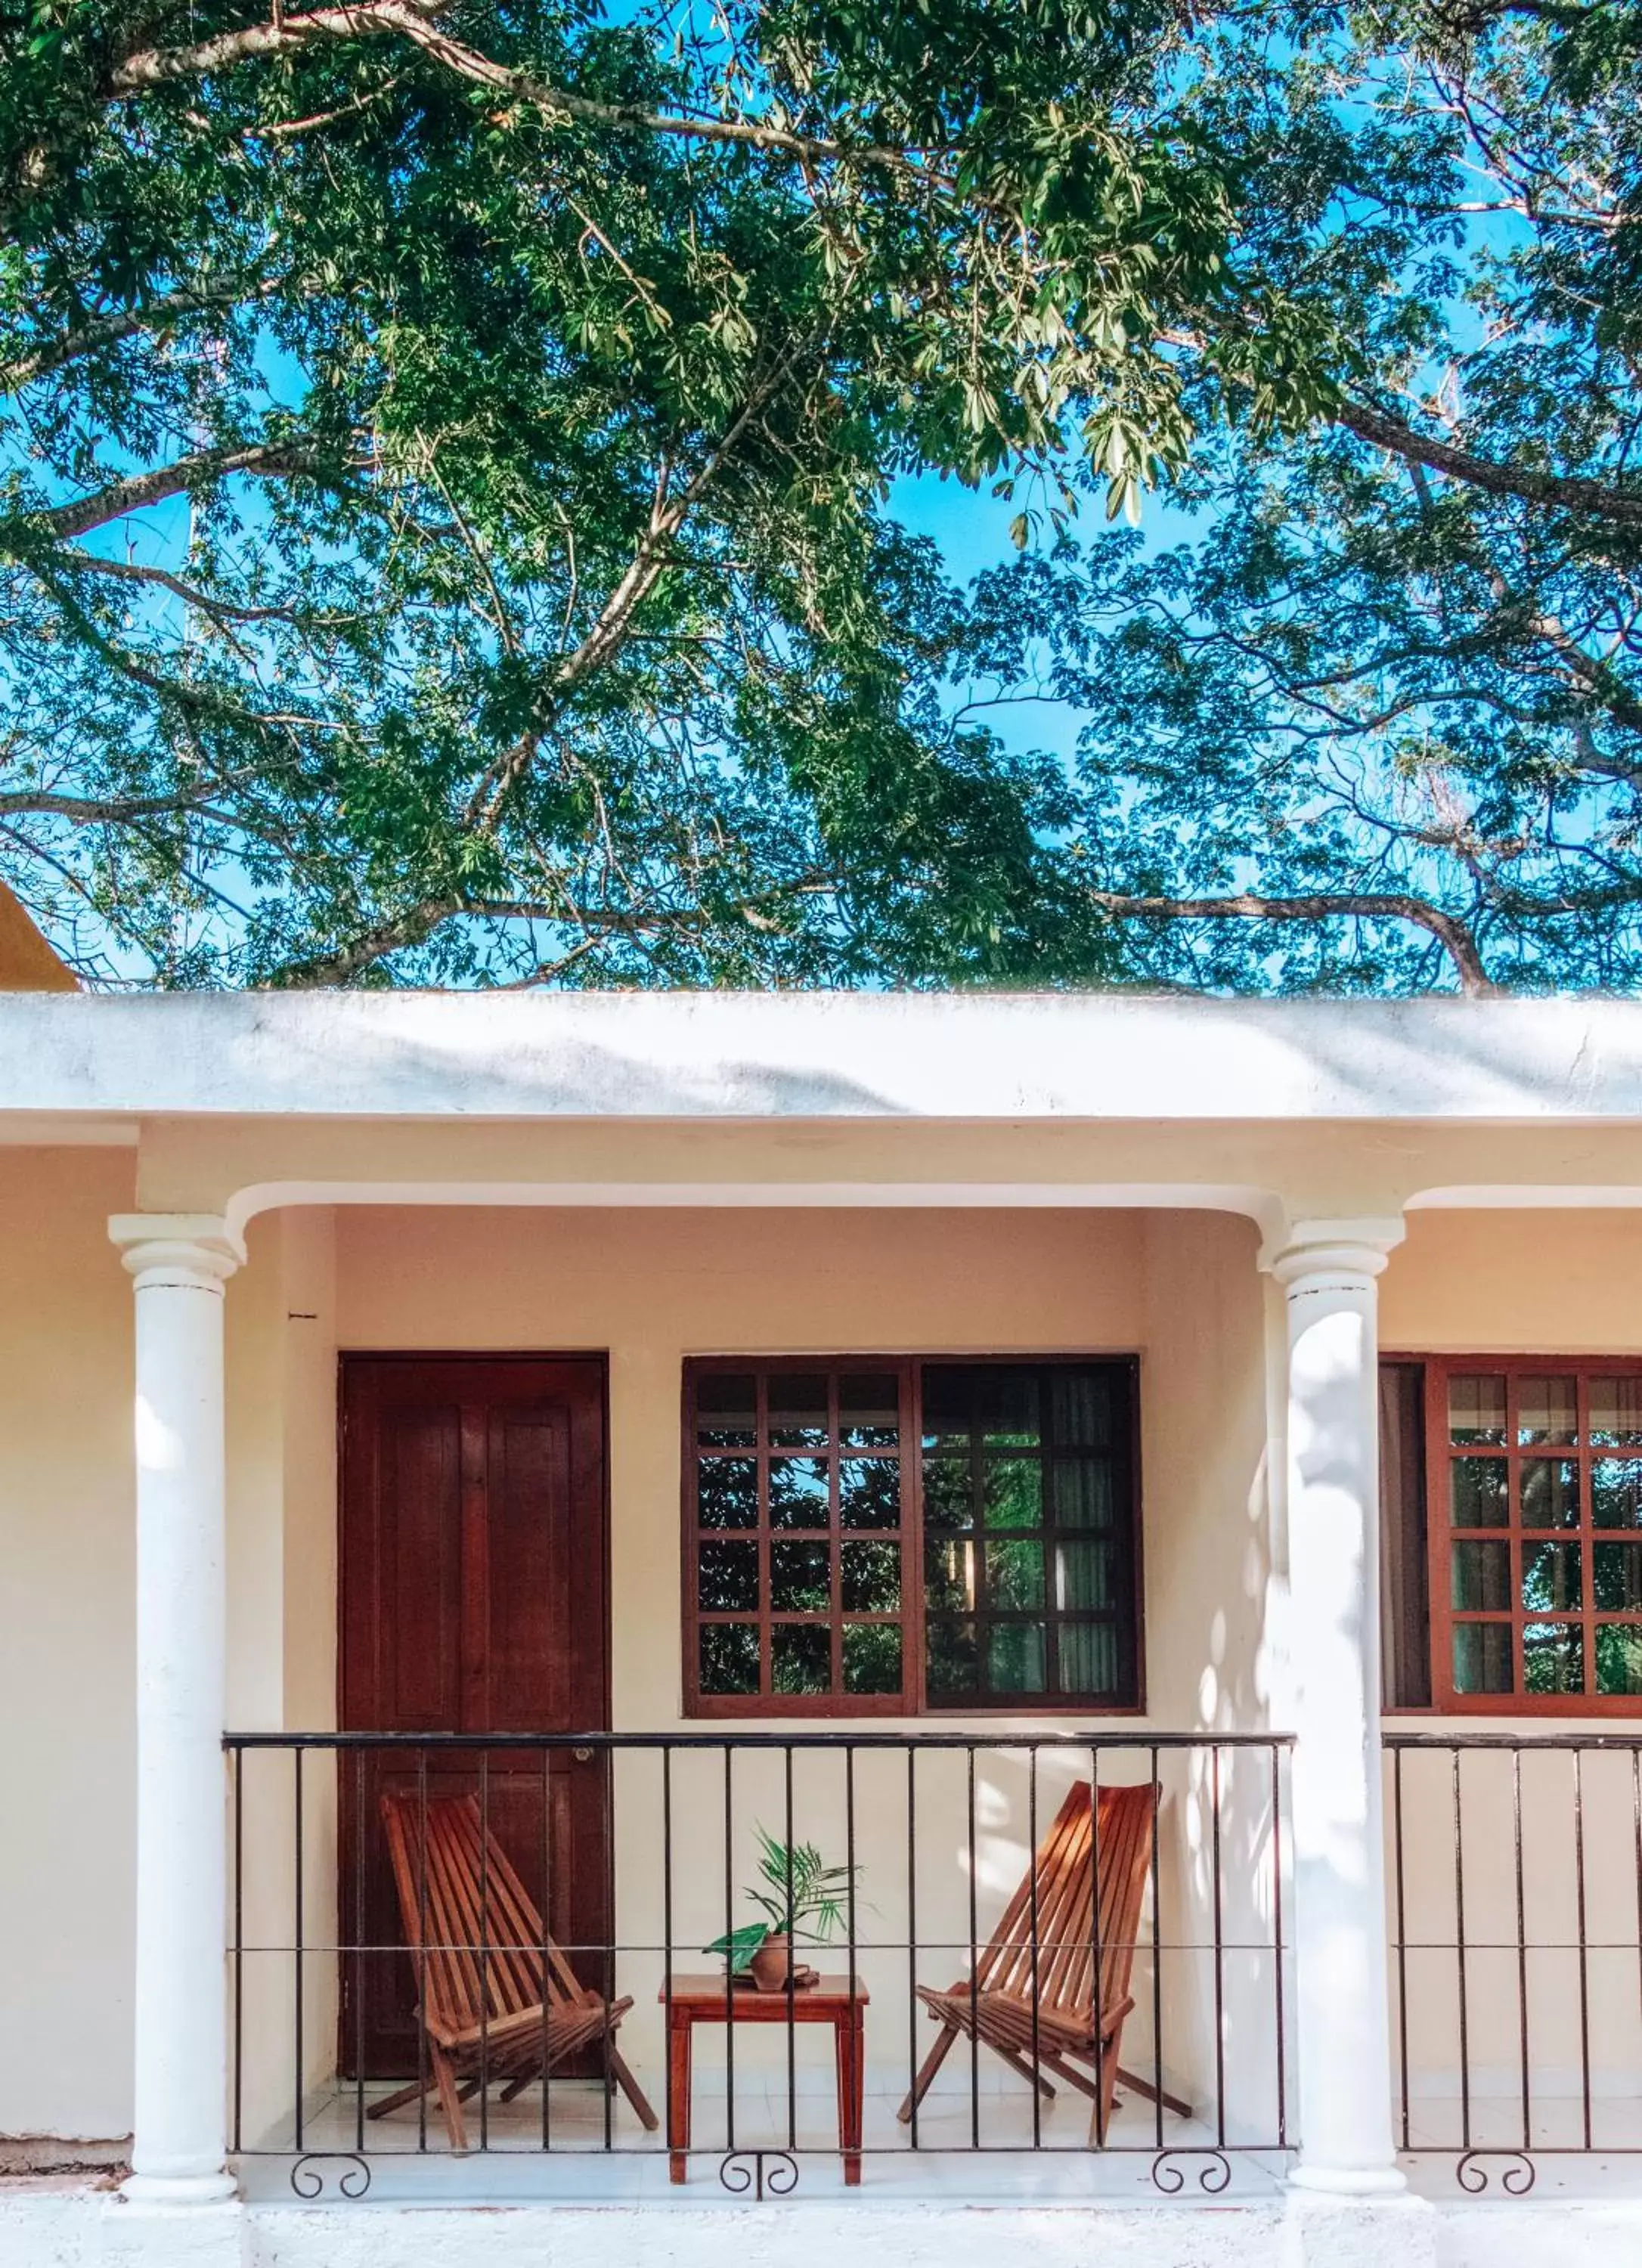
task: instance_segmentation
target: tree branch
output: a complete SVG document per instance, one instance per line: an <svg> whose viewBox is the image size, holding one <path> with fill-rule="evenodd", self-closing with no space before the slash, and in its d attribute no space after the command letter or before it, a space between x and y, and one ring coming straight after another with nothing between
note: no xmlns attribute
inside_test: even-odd
<svg viewBox="0 0 1642 2268"><path fill-rule="evenodd" d="M1623 525L1642 526L1642 490L1631 493L1589 478L1540 472L1529 467L1485 459L1421 433L1404 423L1349 400L1331 411L1332 419L1372 446L1492 495L1513 497L1542 507L1587 513Z"/></svg>
<svg viewBox="0 0 1642 2268"><path fill-rule="evenodd" d="M230 305L250 296L265 296L276 288L270 279L254 284L239 277L220 284L176 291L140 308L98 317L47 346L0 368L0 391L13 392L36 379L98 350L138 334L159 331L192 314Z"/></svg>
<svg viewBox="0 0 1642 2268"><path fill-rule="evenodd" d="M1090 902L1112 918L1211 919L1229 918L1315 922L1344 916L1403 921L1422 928L1440 941L1454 966L1462 990L1469 997L1497 997L1501 990L1489 979L1474 937L1462 922L1421 899L1403 895L1322 894L1278 899L1248 895L1188 899L1138 896L1090 890Z"/></svg>
<svg viewBox="0 0 1642 2268"><path fill-rule="evenodd" d="M84 498L0 522L0 549L15 549L17 534L31 525L43 526L53 537L77 538L126 515L239 472L262 477L327 477L331 470L314 451L299 442L230 446L201 451L165 466L117 482Z"/></svg>

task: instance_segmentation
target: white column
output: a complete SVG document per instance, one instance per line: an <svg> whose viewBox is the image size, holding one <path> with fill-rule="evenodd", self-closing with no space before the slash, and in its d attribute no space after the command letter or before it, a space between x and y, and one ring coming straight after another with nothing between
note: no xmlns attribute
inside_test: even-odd
<svg viewBox="0 0 1642 2268"><path fill-rule="evenodd" d="M1326 1220L1297 1222L1285 1248L1268 1262L1287 1300L1287 1512L1294 1749L1292 1793L1300 2160L1292 2179L1307 2189L1351 2196L1400 2191L1393 2138L1381 1741L1377 1285L1388 1251L1403 1235L1401 1221Z"/></svg>
<svg viewBox="0 0 1642 2268"><path fill-rule="evenodd" d="M151 2203L211 2203L234 2191L225 2164L226 2036L225 1996L225 1846L223 1760L225 1654L224 1286L244 1254L215 1216L115 1216L109 1231L136 1282L136 1862L134 2148L127 2196Z"/></svg>

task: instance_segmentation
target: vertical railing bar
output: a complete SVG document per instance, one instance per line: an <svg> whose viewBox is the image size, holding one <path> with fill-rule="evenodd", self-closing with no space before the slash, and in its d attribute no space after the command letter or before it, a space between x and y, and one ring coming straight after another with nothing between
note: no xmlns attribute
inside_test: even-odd
<svg viewBox="0 0 1642 2268"><path fill-rule="evenodd" d="M552 1749L544 1747L541 1753L541 1871L540 1944L537 1949L541 1965L541 2147L545 2154L551 2150L550 2076L549 2064L551 1955L551 1866Z"/></svg>
<svg viewBox="0 0 1642 2268"><path fill-rule="evenodd" d="M1041 2075L1039 1923L1037 1747L1035 1743L1028 1747L1028 1815L1030 1963L1031 1985L1032 2146L1035 2151L1042 2147Z"/></svg>
<svg viewBox="0 0 1642 2268"><path fill-rule="evenodd" d="M786 1984L786 2048L788 2108L788 2149L796 2147L796 2070L795 1958L797 1933L792 1909L794 1887L793 1861L793 1750L790 1742L784 1750L784 1778L786 1898L789 1943Z"/></svg>
<svg viewBox="0 0 1642 2268"><path fill-rule="evenodd" d="M661 1748L663 1849L663 1937L664 1965L663 1994L665 2021L664 2046L667 2060L666 2138L669 2153L676 2147L674 2090L671 2080L673 2047L673 1954L674 1920L672 1746L665 1742Z"/></svg>
<svg viewBox="0 0 1642 2268"><path fill-rule="evenodd" d="M427 2019L427 1859L428 1834L427 1753L424 1746L417 1749L418 1837L418 1945L416 1963L418 2083L418 2153L427 2152L427 2095L429 2082L429 2063Z"/></svg>
<svg viewBox="0 0 1642 2268"><path fill-rule="evenodd" d="M293 1939L294 1981L293 2039L294 2141L298 2154L304 2149L304 2080L305 2051L303 2016L303 1971L305 1929L304 1896L304 1845L303 1750L299 1746L293 1750L294 1830L294 1918Z"/></svg>
<svg viewBox="0 0 1642 2268"><path fill-rule="evenodd" d="M979 2101L978 1980L976 1782L976 1749L971 1746L967 1751L967 1835L968 1876L968 1892L970 2020L969 2045L971 2111L971 2147L980 2149L978 2104Z"/></svg>
<svg viewBox="0 0 1642 2268"><path fill-rule="evenodd" d="M356 1823L354 1938L355 2025L354 2029L355 2090L355 2148L362 2155L364 2150L364 2017L365 1968L364 1884L365 1752L362 1748L355 1752L353 1808ZM337 1758L337 1779L341 1780L343 1767L341 1756Z"/></svg>
<svg viewBox="0 0 1642 2268"><path fill-rule="evenodd" d="M1156 2148L1163 2149L1163 2106L1162 2008L1161 1971L1163 1950L1160 1925L1160 1789L1159 1777L1160 1752L1155 1742L1150 1748L1151 1822L1151 1874L1152 1961L1152 2040L1154 2122Z"/></svg>
<svg viewBox="0 0 1642 2268"><path fill-rule="evenodd" d="M1226 2139L1223 1908L1221 1786L1220 1749L1217 1743L1211 1747L1212 1863L1214 1961L1215 2078L1217 2105L1217 2147L1224 2149Z"/></svg>
<svg viewBox="0 0 1642 2268"><path fill-rule="evenodd" d="M852 2029L855 2020L858 1984L857 1963L857 1922L856 1896L854 1745L849 1742L844 1749L845 1784L848 1950L850 2001Z"/></svg>
<svg viewBox="0 0 1642 2268"><path fill-rule="evenodd" d="M234 1940L232 2020L233 2058L232 2114L232 2150L236 2155L240 2151L242 2136L244 1899L243 1895L243 1783L245 1758L244 1749L235 1748L232 1759L234 1897L233 1902L233 1925Z"/></svg>
<svg viewBox="0 0 1642 2268"><path fill-rule="evenodd" d="M1522 2148L1525 2153L1531 2149L1532 2128L1530 2066L1521 1795L1521 1750L1512 1750L1512 1766L1515 1903L1519 2004L1520 2066L1522 2122Z"/></svg>
<svg viewBox="0 0 1642 2268"><path fill-rule="evenodd" d="M607 1742L599 1752L599 1764L602 1783L604 1839L601 1869L607 1924L607 1942L600 1952L601 1983L607 2013L615 1999L615 1960L616 1907L614 1859L615 1837L615 1751ZM607 2015L600 2032L603 2093L603 2147L607 2154L614 2147L615 2033Z"/></svg>
<svg viewBox="0 0 1642 2268"><path fill-rule="evenodd" d="M1462 1796L1461 1749L1456 1745L1452 1748L1452 1817L1456 1906L1455 1920L1459 2028L1460 2031L1462 2149L1469 2152L1471 2146L1469 2022L1464 1901L1463 1838Z"/></svg>
<svg viewBox="0 0 1642 2268"><path fill-rule="evenodd" d="M1585 1842L1583 1812L1582 1752L1577 1748L1573 1750L1574 1771L1576 1876L1583 2132L1584 2149L1591 2151L1593 2133L1589 2022Z"/></svg>
<svg viewBox="0 0 1642 2268"><path fill-rule="evenodd" d="M915 2152L919 2146L919 2105L917 2098L917 1895L916 1839L916 1748L907 1745L907 1830L909 1982L908 1986L909 2090L911 2104L909 2146Z"/></svg>
<svg viewBox="0 0 1642 2268"><path fill-rule="evenodd" d="M1278 2149L1287 2148L1287 2118L1284 1962L1283 1884L1281 1854L1283 1822L1281 1800L1280 1753L1275 1742L1270 1747L1274 1944L1274 1988Z"/></svg>
<svg viewBox="0 0 1642 2268"><path fill-rule="evenodd" d="M489 1865L490 1845L489 1808L489 1750L482 1750L478 1759L478 1774L480 1815L479 1994L480 2047L479 2099L480 2153L489 2150Z"/></svg>
<svg viewBox="0 0 1642 2268"><path fill-rule="evenodd" d="M1402 2146L1405 2153L1410 2149L1410 2080L1408 2059L1408 2010L1406 1963L1406 1922L1403 1768L1403 1752L1400 1748L1393 1750L1394 1859L1396 1901L1396 1952Z"/></svg>
<svg viewBox="0 0 1642 2268"><path fill-rule="evenodd" d="M1094 2127L1101 2147L1106 2146L1104 2063L1104 2013L1101 1909L1101 1874L1099 1834L1099 1745L1091 1744L1091 1867L1092 1913L1091 1919L1092 1993L1094 2039L1096 2102Z"/></svg>
<svg viewBox="0 0 1642 2268"><path fill-rule="evenodd" d="M1638 1993L1642 1998L1642 1750L1633 1748L1630 1753L1632 1785L1633 1837L1638 1909Z"/></svg>
<svg viewBox="0 0 1642 2268"><path fill-rule="evenodd" d="M725 2025L726 2044L725 2076L726 2150L734 2151L734 1977L735 1959L733 1948L725 1952ZM724 1752L725 1775L724 1800L725 1819L725 1910L726 1939L733 1932L733 1748L726 1742Z"/></svg>

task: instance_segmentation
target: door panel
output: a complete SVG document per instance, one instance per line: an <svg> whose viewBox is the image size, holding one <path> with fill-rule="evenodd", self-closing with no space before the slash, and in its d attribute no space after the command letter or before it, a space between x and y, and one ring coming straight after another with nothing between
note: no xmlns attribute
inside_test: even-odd
<svg viewBox="0 0 1642 2268"><path fill-rule="evenodd" d="M344 1729L382 1732L600 1731L607 1726L604 1370L601 1358L343 1357L340 1719ZM565 1750L528 1756L501 1749L443 1756L401 1751L342 1764L340 1940L394 1949L344 1962L339 2066L346 2076L408 2077L416 2071L414 1986L379 1813L383 1793L479 1793L490 1824L559 1940L587 1982L605 1985L611 1907L607 1778L601 1759Z"/></svg>

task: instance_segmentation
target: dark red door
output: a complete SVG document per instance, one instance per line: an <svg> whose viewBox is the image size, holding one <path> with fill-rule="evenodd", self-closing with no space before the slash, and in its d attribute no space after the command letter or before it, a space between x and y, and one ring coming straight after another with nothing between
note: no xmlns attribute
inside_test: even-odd
<svg viewBox="0 0 1642 2268"><path fill-rule="evenodd" d="M601 1357L342 1357L340 1721L342 1729L417 1734L602 1730L607 1723L605 1369ZM340 1944L394 1949L404 1940L379 1809L383 1792L482 1793L492 1830L587 1983L605 1987L611 1909L609 1821L604 1761L598 1752L411 1751L340 1758ZM411 1965L403 1953L390 1950L342 1962L340 2066L348 2076L409 2077L418 2068Z"/></svg>

